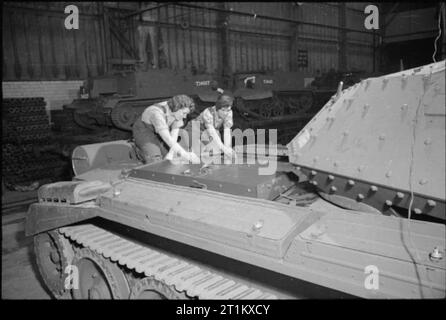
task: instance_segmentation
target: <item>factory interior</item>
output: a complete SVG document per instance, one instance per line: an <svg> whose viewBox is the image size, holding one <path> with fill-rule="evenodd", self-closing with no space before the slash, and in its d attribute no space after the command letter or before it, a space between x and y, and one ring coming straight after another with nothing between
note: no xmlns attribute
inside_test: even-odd
<svg viewBox="0 0 446 320"><path fill-rule="evenodd" d="M2 89L2 298L7 300L92 299L252 299L444 299L446 294L445 231L445 61L446 57L445 2L63 2L6 1L2 3L3 74ZM203 161L203 150L194 153L194 135L184 136L197 120L208 144L220 148ZM276 170L262 174L266 162ZM252 153L256 162L244 164ZM149 154L155 142L158 154ZM151 147L139 143L151 139Z"/></svg>

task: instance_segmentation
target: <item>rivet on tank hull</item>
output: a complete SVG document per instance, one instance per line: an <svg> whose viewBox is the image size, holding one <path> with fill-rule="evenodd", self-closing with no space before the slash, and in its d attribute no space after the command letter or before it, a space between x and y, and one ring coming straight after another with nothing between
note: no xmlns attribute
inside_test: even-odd
<svg viewBox="0 0 446 320"><path fill-rule="evenodd" d="M418 215L422 213L422 210L418 209L420 208L415 208L414 211L414 213Z"/></svg>
<svg viewBox="0 0 446 320"><path fill-rule="evenodd" d="M262 229L264 224L264 221L262 220L261 220L257 221L257 222L253 224L252 229L255 232L261 231L259 230Z"/></svg>
<svg viewBox="0 0 446 320"><path fill-rule="evenodd" d="M433 251L429 254L430 259L433 261L437 262L443 259L444 254L443 253L438 247L434 247Z"/></svg>
<svg viewBox="0 0 446 320"><path fill-rule="evenodd" d="M317 174L318 173L314 170L313 170L310 172L311 176L316 176Z"/></svg>
<svg viewBox="0 0 446 320"><path fill-rule="evenodd" d="M327 178L329 181L333 181L335 177L332 175L328 175Z"/></svg>
<svg viewBox="0 0 446 320"><path fill-rule="evenodd" d="M431 207L435 207L436 206L436 202L433 200L428 200L427 203L428 206Z"/></svg>
<svg viewBox="0 0 446 320"><path fill-rule="evenodd" d="M317 186L318 185L317 181L311 181L311 183L315 186Z"/></svg>
<svg viewBox="0 0 446 320"><path fill-rule="evenodd" d="M393 172L390 171L386 172L385 176L388 178L390 178L392 174L392 173Z"/></svg>
<svg viewBox="0 0 446 320"><path fill-rule="evenodd" d="M386 200L385 203L385 205L389 207L393 205L392 201L388 200Z"/></svg>
<svg viewBox="0 0 446 320"><path fill-rule="evenodd" d="M349 181L347 182L349 186L354 186L355 184L355 182L354 181L350 179L351 180L347 180Z"/></svg>
<svg viewBox="0 0 446 320"><path fill-rule="evenodd" d="M357 200L360 201L364 200L364 195L360 193L360 194L357 195Z"/></svg>
<svg viewBox="0 0 446 320"><path fill-rule="evenodd" d="M353 98L349 98L347 99L348 105L348 106L352 106L351 105L353 102Z"/></svg>
<svg viewBox="0 0 446 320"><path fill-rule="evenodd" d="M428 180L426 179L421 179L419 182L420 185L424 185L427 184Z"/></svg>
<svg viewBox="0 0 446 320"><path fill-rule="evenodd" d="M430 138L427 138L424 142L425 145L430 145L432 141L431 140Z"/></svg>
<svg viewBox="0 0 446 320"><path fill-rule="evenodd" d="M337 189L335 186L331 186L329 190L330 190L330 193L334 193L338 190Z"/></svg>
<svg viewBox="0 0 446 320"><path fill-rule="evenodd" d="M373 192L377 192L378 191L378 187L377 187L373 185L370 187L370 190Z"/></svg>
<svg viewBox="0 0 446 320"><path fill-rule="evenodd" d="M396 196L398 199L403 199L404 198L404 194L402 192L398 192L397 191Z"/></svg>

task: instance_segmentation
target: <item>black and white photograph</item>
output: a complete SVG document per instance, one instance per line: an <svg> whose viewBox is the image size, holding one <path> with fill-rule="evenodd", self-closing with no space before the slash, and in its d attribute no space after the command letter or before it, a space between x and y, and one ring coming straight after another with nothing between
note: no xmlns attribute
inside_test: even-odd
<svg viewBox="0 0 446 320"><path fill-rule="evenodd" d="M174 317L271 317L281 310L276 300L444 300L446 296L446 120L445 83L446 43L445 2L94 2L6 1L2 3L2 230L1 299L11 300L184 300L163 310Z"/></svg>

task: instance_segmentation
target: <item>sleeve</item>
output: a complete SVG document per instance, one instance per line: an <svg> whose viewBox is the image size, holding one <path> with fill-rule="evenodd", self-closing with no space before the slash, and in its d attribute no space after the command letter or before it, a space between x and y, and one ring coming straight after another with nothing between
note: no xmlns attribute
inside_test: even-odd
<svg viewBox="0 0 446 320"><path fill-rule="evenodd" d="M232 128L233 124L233 115L232 111L233 110L229 111L225 119L224 118L224 122L223 127L226 128Z"/></svg>
<svg viewBox="0 0 446 320"><path fill-rule="evenodd" d="M202 114L202 119L205 127L208 128L212 126L213 128L214 124L214 119L212 113L207 109L205 109Z"/></svg>
<svg viewBox="0 0 446 320"><path fill-rule="evenodd" d="M169 129L165 118L162 113L157 111L156 109L151 109L153 110L147 110L149 111L143 113L142 120L147 123L153 125L155 132L159 132L164 129Z"/></svg>

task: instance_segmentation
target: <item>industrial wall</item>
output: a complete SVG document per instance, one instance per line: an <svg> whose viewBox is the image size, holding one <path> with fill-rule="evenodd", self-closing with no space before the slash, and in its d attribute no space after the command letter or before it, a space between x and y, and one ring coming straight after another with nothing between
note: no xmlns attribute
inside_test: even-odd
<svg viewBox="0 0 446 320"><path fill-rule="evenodd" d="M315 74L317 70L323 72L332 69L353 69L371 71L373 63L373 41L371 33L365 34L350 32L346 34L346 65L339 67L340 44L342 32L335 29L341 24L339 13L345 4L344 27L365 32L364 23L365 16L364 9L367 3L305 3L301 5L291 2L231 2L224 5L227 10L253 13L249 18L231 13L227 22L229 37L230 58L229 63L232 72L242 72L266 70L300 70L309 74ZM218 13L196 8L164 7L152 13L152 19L166 22L160 26L163 51L167 58L167 65L172 68L186 68L192 66L211 73L219 68ZM256 14L304 22L298 25L292 23L255 18ZM298 52L306 51L308 55L308 62L306 66L298 66ZM216 3L198 3L194 4L216 8ZM315 25L305 25L306 21Z"/></svg>
<svg viewBox="0 0 446 320"><path fill-rule="evenodd" d="M80 26L83 26L78 30L67 30L64 26L64 7L69 3L41 2L5 2L3 6L2 27L3 49L3 80L45 80L82 79L104 73L104 61L102 50L101 32L98 18L96 5L83 5L79 2L80 20Z"/></svg>
<svg viewBox="0 0 446 320"><path fill-rule="evenodd" d="M189 69L200 72L215 73L226 67L232 72L271 70L299 70L311 75L331 69L355 69L367 71L372 70L373 42L369 34L345 32L335 28L343 25L351 29L364 31L364 8L368 3L305 3L298 5L294 2L230 2L226 3L208 2L190 2L186 4L212 7L252 13L252 18L230 14L225 25L227 32L226 47L222 47L221 31L222 27L222 14L201 9L184 7L177 5L161 6L143 15L124 19L116 19L150 4L156 7L156 3L76 2L80 15L80 30L68 30L64 29L65 7L70 2L4 2L3 7L3 81L54 80L75 80L104 74L112 61L140 60L137 25L148 26L151 37L146 48L156 68ZM255 14L308 22L312 25L257 19ZM222 57L224 49L228 50L229 61L223 61Z"/></svg>

